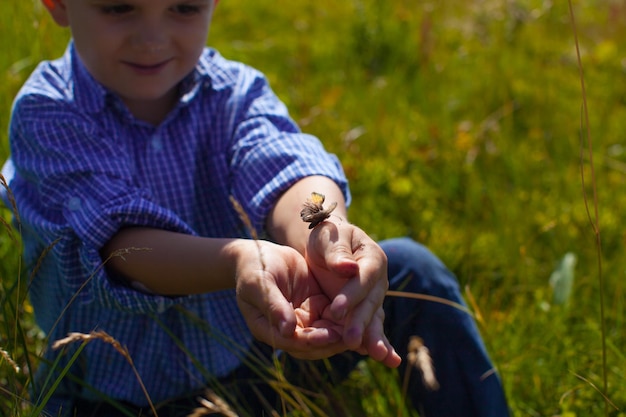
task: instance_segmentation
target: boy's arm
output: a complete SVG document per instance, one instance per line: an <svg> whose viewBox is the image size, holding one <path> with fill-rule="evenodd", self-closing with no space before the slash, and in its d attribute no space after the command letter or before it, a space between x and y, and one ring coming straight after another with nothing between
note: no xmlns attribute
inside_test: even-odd
<svg viewBox="0 0 626 417"><path fill-rule="evenodd" d="M226 289L235 288L235 264L237 253L235 246L243 242L232 239L205 238L166 230L144 227L129 227L120 230L101 250L101 257L106 260L106 265L109 270L145 287L152 292L163 295L181 295L196 294Z"/></svg>

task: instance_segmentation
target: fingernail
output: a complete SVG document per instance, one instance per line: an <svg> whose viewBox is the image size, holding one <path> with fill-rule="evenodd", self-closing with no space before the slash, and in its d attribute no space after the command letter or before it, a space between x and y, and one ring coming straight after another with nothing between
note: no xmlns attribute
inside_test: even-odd
<svg viewBox="0 0 626 417"><path fill-rule="evenodd" d="M353 326L347 330L344 336L344 340L347 345L360 346L362 342L363 332L360 326Z"/></svg>
<svg viewBox="0 0 626 417"><path fill-rule="evenodd" d="M339 294L341 295L336 296L331 306L331 313L334 320L339 321L344 320L348 313L347 299L345 295Z"/></svg>

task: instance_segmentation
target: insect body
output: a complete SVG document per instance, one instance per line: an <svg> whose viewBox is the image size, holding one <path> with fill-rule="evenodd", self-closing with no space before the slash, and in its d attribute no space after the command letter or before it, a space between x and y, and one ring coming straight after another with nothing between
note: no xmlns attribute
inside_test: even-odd
<svg viewBox="0 0 626 417"><path fill-rule="evenodd" d="M326 209L323 208L323 204L325 200L325 195L316 192L312 192L310 197L304 204L304 206L300 213L302 220L310 223L309 229L313 228L330 216L332 211L336 208L338 202L334 202Z"/></svg>

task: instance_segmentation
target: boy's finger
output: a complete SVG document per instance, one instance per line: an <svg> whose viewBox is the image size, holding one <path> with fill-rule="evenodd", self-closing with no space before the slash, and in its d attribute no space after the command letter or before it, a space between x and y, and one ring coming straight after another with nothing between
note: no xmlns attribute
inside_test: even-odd
<svg viewBox="0 0 626 417"><path fill-rule="evenodd" d="M369 356L373 359L384 364L386 366L394 368L400 365L401 361L401 357L397 353L385 335L383 326L384 320L384 312L381 307L365 331L364 338L364 345Z"/></svg>
<svg viewBox="0 0 626 417"><path fill-rule="evenodd" d="M349 295L352 288L356 291L361 292L365 287L355 279L347 284L343 289L347 291L347 295L340 294L336 297L331 306L331 312L336 302L340 313L344 311L349 311L345 321L344 342L353 349L361 344L364 336L365 329L369 327L374 317L380 310L384 299L387 287L387 280L380 281L366 292L365 296L359 304L354 305L350 302L358 297Z"/></svg>
<svg viewBox="0 0 626 417"><path fill-rule="evenodd" d="M361 311L357 317L367 317L365 323L367 324L378 307L382 306L388 285L388 281L386 273L386 263L384 259L379 259L376 251L369 251L365 248L363 253L359 254L359 273L345 284L334 298L330 309L331 313L336 320L340 320L344 318L346 314L369 298L369 302L360 307Z"/></svg>
<svg viewBox="0 0 626 417"><path fill-rule="evenodd" d="M240 308L245 317L248 322L256 323L255 328L250 329L257 338L269 327L276 330L285 337L293 335L296 325L296 316L292 304L286 299L281 291L276 284L271 281L261 279L257 279L254 283L250 283L238 287L237 296L240 302ZM267 319L266 324L261 318Z"/></svg>

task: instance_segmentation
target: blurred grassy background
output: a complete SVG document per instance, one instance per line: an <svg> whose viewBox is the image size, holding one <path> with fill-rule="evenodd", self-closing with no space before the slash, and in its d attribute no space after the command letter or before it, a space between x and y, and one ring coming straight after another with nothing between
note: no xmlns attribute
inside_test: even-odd
<svg viewBox="0 0 626 417"><path fill-rule="evenodd" d="M515 416L595 416L604 414L604 401L594 386L602 387L602 354L597 256L594 234L585 209L584 195L592 196L588 155L582 157L587 186L581 186L581 90L567 2L544 0L392 1L377 0L321 1L314 2L222 0L216 12L209 42L229 58L244 61L264 71L305 131L316 135L343 160L353 191L351 219L379 239L407 234L429 246L455 271L480 315L481 331L501 374ZM608 396L621 411L610 408L610 416L626 416L626 334L624 327L626 164L626 1L581 0L574 3L587 88L599 208L605 293ZM36 0L0 2L0 159L8 157L6 134L12 98L38 61L61 55L70 34L56 27ZM0 344L26 369L26 358L20 338L36 345L37 336L27 302L18 296L19 246L5 233L0 233L1 291ZM370 415L382 415L388 395L377 382L388 373L373 364L353 380L353 389L363 390L361 405ZM568 251L577 256L572 294L567 304L556 303L548 279ZM23 395L28 375L16 375L6 362L0 361L0 398L6 395L5 408L16 402L8 393Z"/></svg>

